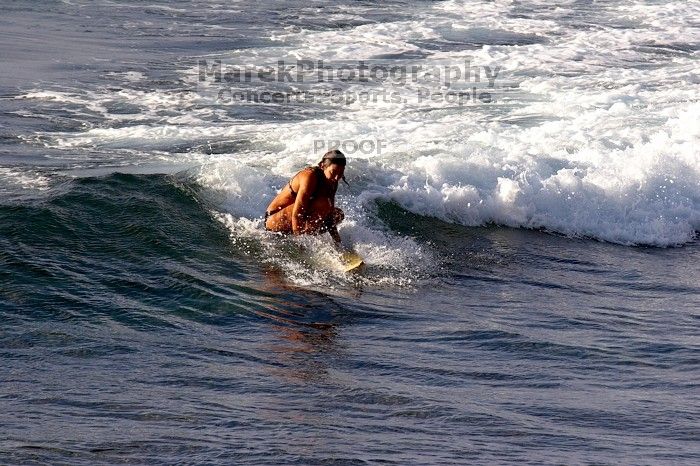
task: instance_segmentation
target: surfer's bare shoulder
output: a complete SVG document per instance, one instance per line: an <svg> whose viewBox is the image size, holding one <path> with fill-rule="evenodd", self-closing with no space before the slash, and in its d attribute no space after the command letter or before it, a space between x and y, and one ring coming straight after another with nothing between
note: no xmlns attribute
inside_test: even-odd
<svg viewBox="0 0 700 466"><path fill-rule="evenodd" d="M313 193L316 187L318 181L316 176L314 176L314 170L308 168L299 172L294 178L291 182L292 188L296 188L294 190L298 195L302 195L305 193Z"/></svg>

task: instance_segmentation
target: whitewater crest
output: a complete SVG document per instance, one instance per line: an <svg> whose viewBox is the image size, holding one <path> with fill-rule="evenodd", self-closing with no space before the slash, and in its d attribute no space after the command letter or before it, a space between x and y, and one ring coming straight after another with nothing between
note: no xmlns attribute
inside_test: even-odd
<svg viewBox="0 0 700 466"><path fill-rule="evenodd" d="M449 83L420 72L411 80L371 79L366 81L282 83L234 83L234 90L267 90L310 93L315 101L275 103L245 102L232 105L212 100L217 93L162 89L147 91L130 87L144 84L142 75L126 75L120 89L32 91L18 98L65 106L76 120L86 113L103 118L103 123L71 131L37 134L40 143L59 150L143 151L143 157L173 154L201 167L197 177L220 201L219 210L240 219L255 219L286 180L304 166L319 161L318 141L371 141L377 150L349 152L348 176L354 188L341 196L347 206L356 206L355 220L368 230L382 231L371 206L379 199L394 202L411 212L469 226L491 223L544 230L628 245L673 246L694 240L700 227L700 105L697 101L697 50L678 39L692 36L692 15L679 13L693 7L681 2L668 2L663 9L639 3L612 5L582 13L574 5L545 10L536 2L524 9L508 2L464 2L455 0L422 7L414 19L361 24L341 29L286 28L271 34L272 45L232 51L221 58L226 62L258 67L273 66L279 61L310 60L331 64L363 60L433 70L454 67L467 76L470 68L499 71L478 82ZM422 98L454 91L492 93L490 101L473 98L466 102ZM334 99L328 96L335 84L345 96L390 95L391 99ZM201 71L195 66L181 70L182 82L196 85ZM577 18L584 13L598 25L594 30L578 27Z"/></svg>

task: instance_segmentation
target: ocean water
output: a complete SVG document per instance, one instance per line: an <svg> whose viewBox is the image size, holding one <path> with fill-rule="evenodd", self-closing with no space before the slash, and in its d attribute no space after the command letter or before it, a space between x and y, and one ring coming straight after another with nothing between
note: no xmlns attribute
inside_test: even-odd
<svg viewBox="0 0 700 466"><path fill-rule="evenodd" d="M0 464L697 464L700 459L700 266L700 130L698 1L581 1L291 2L71 0L39 3L19 0L0 7ZM262 211L286 180L335 144L348 154L347 185L339 188L338 203L347 213L340 236L367 260L359 274L343 274L326 238L283 238L262 230ZM281 69L294 79L262 79L258 71ZM365 80L349 77L362 63L374 71ZM232 79L236 70L255 71L249 81Z"/></svg>

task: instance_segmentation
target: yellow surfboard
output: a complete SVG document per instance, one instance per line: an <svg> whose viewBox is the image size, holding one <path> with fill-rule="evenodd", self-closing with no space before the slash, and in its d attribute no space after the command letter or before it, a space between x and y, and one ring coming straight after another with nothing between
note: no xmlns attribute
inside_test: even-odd
<svg viewBox="0 0 700 466"><path fill-rule="evenodd" d="M356 270L365 264L361 256L353 251L348 250L341 253L340 259L344 272L348 272Z"/></svg>

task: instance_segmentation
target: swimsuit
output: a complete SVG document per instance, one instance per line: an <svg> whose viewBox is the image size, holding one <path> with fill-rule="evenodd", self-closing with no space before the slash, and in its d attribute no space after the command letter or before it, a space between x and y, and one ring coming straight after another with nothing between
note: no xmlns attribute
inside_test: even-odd
<svg viewBox="0 0 700 466"><path fill-rule="evenodd" d="M316 174L316 177L320 179L321 176L323 176L323 169L320 167L308 167L303 170L309 170L307 169L312 168ZM292 187L292 181L297 176L294 175L287 185L292 194L292 197L297 197L297 194ZM265 221L271 215L275 214L285 208L282 207L273 212L265 212ZM316 197L313 193L308 199L311 200ZM318 183L316 184L317 188L318 188Z"/></svg>
<svg viewBox="0 0 700 466"><path fill-rule="evenodd" d="M324 181L323 169L319 167L307 167L307 169L312 168L317 177L317 184L316 191L310 196L310 200L312 200L316 197L316 193L321 186L321 181ZM266 223L268 218L272 215L278 212L287 206L276 209L275 211L266 211L264 215L264 225L266 230L268 230ZM293 198L296 198L297 194L294 190L292 184L293 177L288 183L289 188Z"/></svg>
<svg viewBox="0 0 700 466"><path fill-rule="evenodd" d="M318 183L320 175L321 176L323 176L323 170L319 167L309 167L306 169L311 168L312 168L316 174L317 178L317 189L318 187ZM291 183L294 178L294 176L288 183L288 185L293 196L296 197L297 193L294 191ZM315 197L313 194L310 196L310 200L314 198Z"/></svg>

